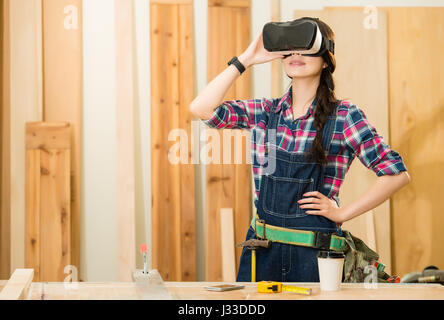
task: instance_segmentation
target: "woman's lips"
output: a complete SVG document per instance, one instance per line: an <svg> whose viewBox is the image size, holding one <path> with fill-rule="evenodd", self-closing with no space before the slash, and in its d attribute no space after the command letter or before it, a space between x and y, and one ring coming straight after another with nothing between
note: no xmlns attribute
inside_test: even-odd
<svg viewBox="0 0 444 320"><path fill-rule="evenodd" d="M305 65L305 63L298 61L292 61L291 63L290 61L290 66L301 66Z"/></svg>

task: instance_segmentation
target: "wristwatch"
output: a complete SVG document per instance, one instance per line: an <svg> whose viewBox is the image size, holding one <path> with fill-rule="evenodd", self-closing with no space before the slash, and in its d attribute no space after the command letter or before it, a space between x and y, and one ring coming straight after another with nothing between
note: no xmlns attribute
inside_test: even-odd
<svg viewBox="0 0 444 320"><path fill-rule="evenodd" d="M246 70L244 66L238 59L235 55L228 63L228 67L229 66L233 64L239 71L241 75L245 70Z"/></svg>

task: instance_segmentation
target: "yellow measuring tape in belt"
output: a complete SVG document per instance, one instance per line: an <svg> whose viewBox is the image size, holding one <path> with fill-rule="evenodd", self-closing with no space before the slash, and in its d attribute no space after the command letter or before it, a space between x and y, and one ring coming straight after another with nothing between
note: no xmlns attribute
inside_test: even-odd
<svg viewBox="0 0 444 320"><path fill-rule="evenodd" d="M298 230L274 226L266 224L263 220L260 220L257 214L253 218L251 224L252 228L255 230L257 236L270 241L302 246L311 247L324 250L342 251L345 245L345 238L334 234L330 234L314 231Z"/></svg>

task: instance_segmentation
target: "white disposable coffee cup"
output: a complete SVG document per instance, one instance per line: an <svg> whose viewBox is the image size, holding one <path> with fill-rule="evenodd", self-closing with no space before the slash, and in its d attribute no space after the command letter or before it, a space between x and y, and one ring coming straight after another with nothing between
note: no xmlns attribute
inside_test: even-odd
<svg viewBox="0 0 444 320"><path fill-rule="evenodd" d="M319 271L320 287L322 291L335 291L339 290L341 285L342 279L344 260L345 256L343 252L325 251L319 251L318 256L318 267Z"/></svg>

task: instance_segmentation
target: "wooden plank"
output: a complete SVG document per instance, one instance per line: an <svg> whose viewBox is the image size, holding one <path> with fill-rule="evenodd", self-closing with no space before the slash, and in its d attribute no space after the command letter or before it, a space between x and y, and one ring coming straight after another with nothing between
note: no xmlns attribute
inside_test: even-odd
<svg viewBox="0 0 444 320"><path fill-rule="evenodd" d="M415 7L417 8L378 8L378 12L386 11L388 15L389 47L390 129L391 144L403 157L412 179L409 185L397 192L392 198L392 237L394 266L396 273L402 275L414 271L419 271L429 265L444 266L444 258L442 246L444 242L444 218L442 213L444 209L441 192L442 186L442 173L444 150L441 146L444 138L444 83L441 78L444 73L444 63L441 58L444 47L444 8Z"/></svg>
<svg viewBox="0 0 444 320"><path fill-rule="evenodd" d="M16 269L8 281L6 285L0 293L0 300L21 300L25 298L31 283L33 279L34 273L34 269Z"/></svg>
<svg viewBox="0 0 444 320"><path fill-rule="evenodd" d="M232 208L222 208L220 211L220 217L221 235L220 242L221 240L222 268L222 278L224 282L232 282L236 280L236 267L234 235L234 217Z"/></svg>
<svg viewBox="0 0 444 320"><path fill-rule="evenodd" d="M169 97L166 99L168 111L166 120L168 125L165 129L170 129L179 128L179 108L180 104L179 73L179 13L179 8L177 5L169 6L169 22L171 26L170 32L166 35L169 42L169 46L165 53L165 64L170 67L170 75L167 79L166 85L170 92ZM179 236L180 232L181 217L180 206L180 167L177 165L168 165L168 173L169 181L167 194L171 199L169 210L172 219L169 221L175 221L171 226L172 234L169 235L174 248L174 258L175 268L174 279L181 279L182 268L181 241ZM163 132L167 136L168 132Z"/></svg>
<svg viewBox="0 0 444 320"><path fill-rule="evenodd" d="M44 109L43 120L49 122L56 122L65 121L70 123L72 128L70 132L72 149L71 156L71 180L72 186L71 204L72 234L71 245L72 263L80 271L80 216L81 200L82 140L82 62L82 0L42 0L43 14L43 39Z"/></svg>
<svg viewBox="0 0 444 320"><path fill-rule="evenodd" d="M161 120L164 115L164 99L161 83L165 83L165 78L166 74L160 66L162 61L160 53L160 49L164 40L163 36L162 15L164 6L154 4L150 4L150 22L151 74L151 79L158 79L155 81L151 81L151 112L152 170L152 249L152 267L158 269L164 279L166 279L166 274L171 272L163 268L167 263L170 250L169 243L158 236L163 233L166 226L162 215L165 211L166 202L164 196L162 178L155 172L166 172L166 164L162 159L165 151L162 143L162 125ZM161 106L156 113L153 110L157 105ZM161 250L164 245L168 250ZM166 241L170 238L166 236Z"/></svg>
<svg viewBox="0 0 444 320"><path fill-rule="evenodd" d="M390 300L442 300L444 296L444 287L438 284L378 284L376 289L368 290L365 283L346 283L341 285L341 290L334 292L322 292L318 283L294 283L294 285L312 289L312 295L308 296L300 295L288 292L266 294L257 292L257 283L240 283L245 285L245 289L222 292L211 292L204 289L205 286L217 285L223 283L207 282L165 282L165 285L174 300L275 300L367 300L371 299ZM28 295L30 300L110 300L141 299L135 283L119 282L107 282L103 283L81 282L75 291L66 289L64 283L32 283Z"/></svg>
<svg viewBox="0 0 444 320"><path fill-rule="evenodd" d="M271 93L273 98L281 97L285 93L283 92L282 79L283 74L282 71L282 63L280 59L275 60L271 61ZM279 22L281 19L281 0L271 0L271 21L275 22Z"/></svg>
<svg viewBox="0 0 444 320"><path fill-rule="evenodd" d="M191 122L193 117L187 108L194 98L194 52L193 19L193 8L192 4L179 6L179 99L180 103L179 110L179 127L187 131L189 138L187 144L189 148L186 155L187 163L180 165L180 196L181 200L180 205L181 222L180 227L181 249L182 272L181 277L182 281L191 281L196 280L196 238L195 231L196 227L195 223L196 219L195 188L195 175L194 171L195 167L192 163L191 153L192 148L191 137Z"/></svg>
<svg viewBox="0 0 444 320"><path fill-rule="evenodd" d="M389 138L388 123L388 82L387 59L387 18L383 11L378 16L378 29L365 29L363 23L364 15L363 8L349 8L335 7L322 10L304 11L296 10L294 14L295 18L306 16L318 17L329 25L335 33L335 57L338 65L334 75L336 87L335 91L338 98L348 100L355 104L364 111L369 121L386 142ZM355 158L340 189L341 206L345 206L356 199L369 188L376 178L376 174L363 166L359 159ZM374 209L376 237L381 262L385 264L389 273L391 268L390 225L390 201L388 200ZM343 229L350 231L358 237L368 242L366 222L366 213L343 224ZM377 96L373 92L378 92ZM348 23L344 24L345 19Z"/></svg>
<svg viewBox="0 0 444 320"><path fill-rule="evenodd" d="M235 243L243 242L250 221L251 213L251 185L244 182L251 179L250 172L251 168L247 161L246 155L249 148L248 133L238 130L215 131L215 129L207 129L216 137L220 137L220 145L224 145L222 140L228 137L231 141L230 149L220 149L221 159L219 164L211 163L206 166L207 185L206 190L206 201L207 205L206 212L206 281L220 281L222 277L222 262L220 240L221 234L219 222L219 213L221 208L234 208ZM207 79L211 80L219 74L225 68L228 60L246 49L250 42L250 7L237 8L222 6L211 6L209 2L208 15L208 56ZM227 92L224 100L239 99L248 99L250 94L250 72L246 71ZM241 164L234 164L234 151L241 152L244 156ZM236 267L239 263L242 248L236 248ZM231 152L230 163L222 163L227 152ZM236 145L236 141L240 141L244 135L242 145Z"/></svg>
<svg viewBox="0 0 444 320"><path fill-rule="evenodd" d="M10 43L11 47L10 56L10 73L11 77L10 100L10 187L11 237L10 248L11 260L10 269L14 270L25 265L25 179L26 166L25 145L25 124L30 121L42 121L42 115L42 8L40 0L15 0L10 2Z"/></svg>
<svg viewBox="0 0 444 320"><path fill-rule="evenodd" d="M172 117L174 101L171 94L166 91L165 87L177 96L178 89L171 87L176 85L177 77L177 68L173 68L178 63L175 57L177 50L177 44L173 39L173 35L178 30L172 25L177 23L177 11L175 6L151 4L151 69L152 75L151 88L152 98L151 102L152 136L153 149L152 154L152 194L153 200L152 207L153 223L152 227L153 233L153 268L158 269L164 279L178 279L180 265L176 237L179 231L177 224L176 210L175 206L179 200L174 197L174 174L178 175L167 161L168 147L166 143L168 134L166 130L172 126ZM168 110L172 110L169 115ZM173 23L164 22L169 21Z"/></svg>
<svg viewBox="0 0 444 320"><path fill-rule="evenodd" d="M25 265L28 267L32 267L34 271L34 277L36 281L40 281L40 250L41 246L40 237L40 224L41 212L40 199L41 191L40 187L41 185L40 178L41 174L40 151L41 150L35 149L26 151L26 219L25 224L26 228L25 243Z"/></svg>
<svg viewBox="0 0 444 320"><path fill-rule="evenodd" d="M118 277L120 281L130 281L131 277L131 273L135 268L135 255L136 251L135 234L135 170L134 147L134 111L133 54L134 50L133 39L133 1L121 0L115 0L116 24L116 83L117 137L117 153L118 157L117 161L118 183L117 191L118 197L117 201L118 229L118 253L119 251Z"/></svg>
<svg viewBox="0 0 444 320"><path fill-rule="evenodd" d="M224 193L231 189L229 185L224 191L223 186L223 179L227 180L230 178L223 176L222 164L208 164L206 167L206 235L205 258L205 277L206 281L221 281L222 276L221 248L219 239L221 238L219 222L217 218L221 208L226 207L234 207L234 205L223 205L222 200L225 195ZM222 35L219 29L221 22L225 20L226 27L232 24L227 20L228 18L224 13L225 8L208 7L208 49L207 72L207 80L209 81L217 75L218 71L217 67L221 67L220 56L226 55L222 48L222 43L229 45L232 41L226 42L226 39L221 39ZM220 137L219 132L214 129L205 128L205 130L213 131L216 137ZM228 90L227 94L232 96L233 87Z"/></svg>
<svg viewBox="0 0 444 320"><path fill-rule="evenodd" d="M41 228L40 233L40 241L41 245L40 256L40 277L42 281L61 281L65 278L64 271L65 266L71 265L70 232L71 222L71 218L69 202L70 192L69 178L70 172L70 150L58 150L54 149L47 152L40 150L40 201L41 209L40 224Z"/></svg>
<svg viewBox="0 0 444 320"><path fill-rule="evenodd" d="M53 122L49 123L35 122L33 123L28 123L26 129L26 149L70 149L71 145L71 137L69 128L71 127L69 123L55 123Z"/></svg>
<svg viewBox="0 0 444 320"><path fill-rule="evenodd" d="M30 139L41 143L27 143L26 158L26 234L25 241L26 265L36 271L36 281L64 281L64 267L72 264L71 251L70 169L71 126L67 123L29 123L26 127L26 136Z"/></svg>
<svg viewBox="0 0 444 320"><path fill-rule="evenodd" d="M153 268L158 269L163 278L167 280L194 280L196 275L194 168L191 164L191 154L189 150L180 150L183 154L175 154L187 163L172 163L169 156L170 150L169 134L178 129L187 131L186 146L190 147L191 127L192 116L187 109L194 96L194 89L193 67L194 58L192 23L192 5L160 4L153 2L151 6L151 80L152 158L152 213Z"/></svg>
<svg viewBox="0 0 444 320"><path fill-rule="evenodd" d="M1 108L0 112L1 122L1 163L0 170L1 174L0 223L0 279L6 279L10 277L10 245L11 241L10 234L11 219L10 214L10 142L11 135L10 130L10 83L11 79L10 74L10 5L9 7L10 0L1 0L1 12L0 33L1 59L0 63L1 95Z"/></svg>

